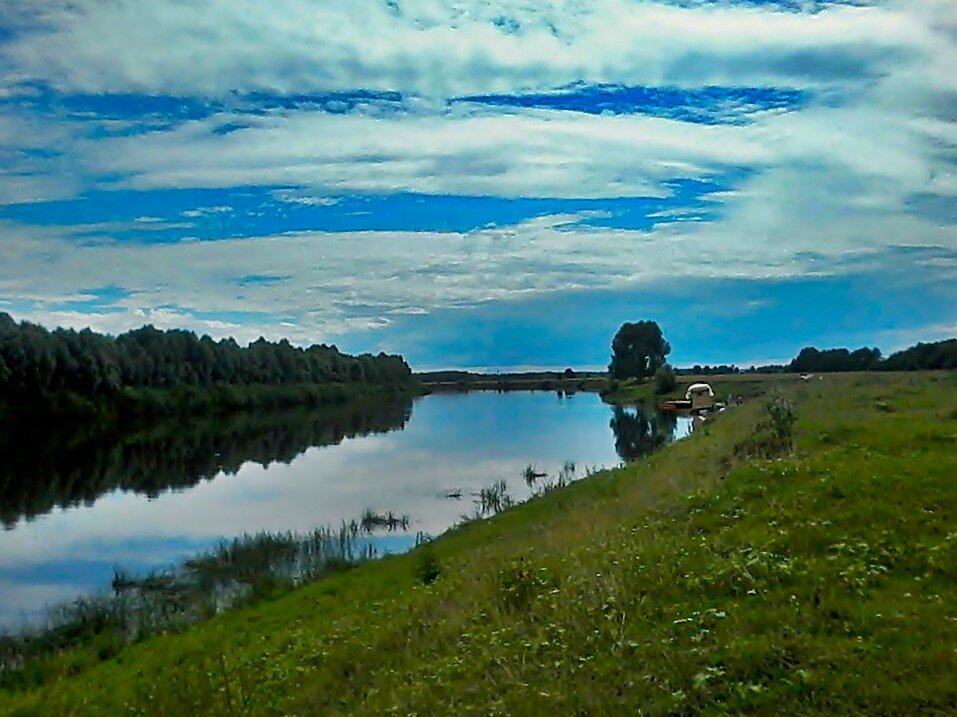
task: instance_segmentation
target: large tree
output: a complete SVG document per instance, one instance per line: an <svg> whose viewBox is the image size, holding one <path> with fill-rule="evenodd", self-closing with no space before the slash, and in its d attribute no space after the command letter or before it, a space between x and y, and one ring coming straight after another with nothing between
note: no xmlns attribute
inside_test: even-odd
<svg viewBox="0 0 957 717"><path fill-rule="evenodd" d="M664 339L660 326L654 321L640 321L636 323L624 323L614 337L612 344L612 355L609 371L612 377L617 379L650 377L662 366L671 350L669 343Z"/></svg>

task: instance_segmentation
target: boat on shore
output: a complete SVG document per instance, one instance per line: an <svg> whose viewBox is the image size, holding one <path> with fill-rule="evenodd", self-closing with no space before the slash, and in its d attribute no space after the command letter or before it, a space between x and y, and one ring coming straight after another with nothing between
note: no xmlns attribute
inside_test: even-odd
<svg viewBox="0 0 957 717"><path fill-rule="evenodd" d="M667 412L707 413L724 407L716 402L714 392L710 385L705 383L693 383L686 391L684 399L674 399L662 402L658 406L659 410Z"/></svg>

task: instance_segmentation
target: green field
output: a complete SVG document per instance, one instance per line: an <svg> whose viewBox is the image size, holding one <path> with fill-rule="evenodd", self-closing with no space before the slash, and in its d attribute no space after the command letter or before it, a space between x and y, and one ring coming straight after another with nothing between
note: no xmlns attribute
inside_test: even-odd
<svg viewBox="0 0 957 717"><path fill-rule="evenodd" d="M835 375L811 382L769 380L748 395L773 387L794 397L798 416L793 453L769 441L761 397L719 415L697 434L629 467L601 473L484 521L469 524L408 555L389 558L207 622L182 634L154 637L101 662L110 650L80 649L24 672L22 688L0 693L0 713L20 715L437 715L938 714L957 714L957 373Z"/></svg>
<svg viewBox="0 0 957 717"><path fill-rule="evenodd" d="M652 379L639 380L635 379L608 382L601 392L603 399L610 403L643 403L675 398L684 398L686 390L691 384L701 382L711 385L717 400L726 401L730 398L733 402L750 399L764 394L774 388L784 389L805 383L798 374L785 373L779 374L742 374L720 375L682 375L678 377L678 388L661 396L656 396L654 383Z"/></svg>

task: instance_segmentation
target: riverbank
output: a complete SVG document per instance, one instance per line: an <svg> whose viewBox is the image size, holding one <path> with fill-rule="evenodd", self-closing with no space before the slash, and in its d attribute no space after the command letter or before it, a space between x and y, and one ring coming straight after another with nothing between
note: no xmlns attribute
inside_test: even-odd
<svg viewBox="0 0 957 717"><path fill-rule="evenodd" d="M656 394L653 379L611 379L605 374L566 377L558 373L551 375L489 375L461 373L457 378L453 372L445 372L451 375L438 374L439 380L427 374L418 375L425 391L436 393L465 393L473 391L546 391L567 394L586 392L599 394L606 403L613 405L629 405L648 404L672 398L683 398L687 387L694 383L702 382L710 384L720 399L738 402L758 397L777 387L791 386L803 381L798 374L785 373L775 374L733 374L703 375L685 374L678 376L677 388L663 395Z"/></svg>
<svg viewBox="0 0 957 717"><path fill-rule="evenodd" d="M408 555L389 558L219 618L179 635L152 638L102 663L94 650L70 652L35 673L35 687L24 693L0 693L0 714L148 714L610 714L774 711L807 714L949 712L957 708L957 612L957 539L953 530L957 501L957 374L836 375L786 386L798 413L795 453L771 457L761 400L748 402L719 416L696 435L626 468L604 472L489 519L469 524Z"/></svg>
<svg viewBox="0 0 957 717"><path fill-rule="evenodd" d="M608 386L607 377L564 378L559 375L554 377L542 377L528 378L512 376L471 376L466 379L447 381L423 380L422 385L427 391L438 393L460 393L474 391L495 391L502 392L525 391L543 391L569 393L584 392L601 392Z"/></svg>

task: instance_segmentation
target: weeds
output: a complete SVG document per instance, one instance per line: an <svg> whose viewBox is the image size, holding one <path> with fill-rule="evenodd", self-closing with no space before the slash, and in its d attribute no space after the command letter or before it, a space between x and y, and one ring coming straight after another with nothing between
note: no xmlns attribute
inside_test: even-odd
<svg viewBox="0 0 957 717"><path fill-rule="evenodd" d="M220 613L354 567L377 556L373 546L358 539L355 520L339 529L318 529L308 534L282 533L260 533L222 542L213 551L184 561L178 569L154 571L140 578L117 568L111 583L112 594L81 598L49 609L45 623L20 633L0 636L0 687L23 686L24 675L16 675L34 661L44 659L79 645L93 645L101 659L107 659L127 645L150 635L180 631ZM379 522L363 520L363 529L381 525L393 531L395 526L409 523L390 513Z"/></svg>
<svg viewBox="0 0 957 717"><path fill-rule="evenodd" d="M795 403L788 397L780 393L776 393L767 399L765 403L765 411L773 439L777 442L779 448L788 452L793 451L794 429L797 417Z"/></svg>
<svg viewBox="0 0 957 717"><path fill-rule="evenodd" d="M415 569L415 575L420 582L425 585L429 585L435 582L441 574L441 566L435 553L431 547L427 546L417 554Z"/></svg>
<svg viewBox="0 0 957 717"><path fill-rule="evenodd" d="M495 585L498 605L505 612L527 612L535 600L547 594L558 591L559 583L557 579L546 566L534 567L523 556L507 565L497 573Z"/></svg>
<svg viewBox="0 0 957 717"><path fill-rule="evenodd" d="M534 488L537 482L542 479L547 478L547 472L541 471L535 466L532 464L528 464L522 472L522 477L527 487L534 490Z"/></svg>
<svg viewBox="0 0 957 717"><path fill-rule="evenodd" d="M663 395L671 392L676 389L678 384L677 377L672 367L668 364L664 364L657 369L653 377L654 389L656 395Z"/></svg>
<svg viewBox="0 0 957 717"><path fill-rule="evenodd" d="M395 532L399 530L407 531L411 523L411 518L407 515L397 515L391 511L383 514L378 513L367 508L363 513L360 520L360 526L363 532L370 534L383 529L389 532Z"/></svg>
<svg viewBox="0 0 957 717"><path fill-rule="evenodd" d="M504 480L499 480L487 488L480 489L476 496L475 502L478 514L482 516L493 515L497 514L512 507L515 503L514 499L509 495L507 485Z"/></svg>
<svg viewBox="0 0 957 717"><path fill-rule="evenodd" d="M791 398L781 393L775 392L764 401L764 411L765 419L757 424L752 434L736 444L731 457L725 461L725 466L729 468L736 462L747 461L755 459L770 459L792 454L794 450L794 432L797 416L796 406ZM827 434L822 434L822 443L827 439Z"/></svg>

